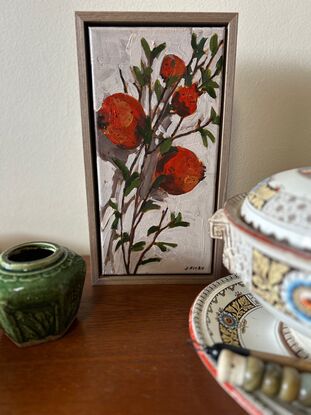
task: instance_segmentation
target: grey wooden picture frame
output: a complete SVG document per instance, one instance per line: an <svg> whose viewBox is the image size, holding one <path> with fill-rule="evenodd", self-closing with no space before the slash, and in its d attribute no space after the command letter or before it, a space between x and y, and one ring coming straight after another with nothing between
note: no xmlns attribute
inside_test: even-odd
<svg viewBox="0 0 311 415"><path fill-rule="evenodd" d="M80 94L84 156L87 196L92 280L93 284L126 284L141 283L145 284L162 283L205 283L216 279L224 275L224 269L222 263L222 243L218 240L214 240L212 272L208 274L178 275L159 276L155 275L119 276L103 276L101 266L100 232L96 167L96 156L94 142L94 127L91 121L92 108L91 99L92 95L90 77L90 61L88 41L88 28L92 26L142 26L146 25L169 26L225 26L226 38L224 53L225 58L223 94L220 131L220 142L218 158L218 166L215 203L214 210L221 208L225 202L228 171L234 84L238 19L238 13L197 13L113 12L75 12Z"/></svg>

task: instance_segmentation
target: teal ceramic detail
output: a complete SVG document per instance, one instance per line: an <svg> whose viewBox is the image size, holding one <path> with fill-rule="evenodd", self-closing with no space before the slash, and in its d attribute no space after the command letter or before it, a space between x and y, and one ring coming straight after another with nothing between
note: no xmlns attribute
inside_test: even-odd
<svg viewBox="0 0 311 415"><path fill-rule="evenodd" d="M66 332L76 317L80 302L85 278L85 263L81 256L68 249L49 242L31 242L16 246L5 251L0 256L0 326L12 341L19 346L27 346L59 338Z"/></svg>

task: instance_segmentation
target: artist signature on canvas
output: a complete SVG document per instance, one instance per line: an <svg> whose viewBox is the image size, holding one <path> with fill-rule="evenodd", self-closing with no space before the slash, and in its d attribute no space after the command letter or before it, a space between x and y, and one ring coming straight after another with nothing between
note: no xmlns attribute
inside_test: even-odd
<svg viewBox="0 0 311 415"><path fill-rule="evenodd" d="M204 266L187 266L183 269L186 271L202 271L204 270Z"/></svg>

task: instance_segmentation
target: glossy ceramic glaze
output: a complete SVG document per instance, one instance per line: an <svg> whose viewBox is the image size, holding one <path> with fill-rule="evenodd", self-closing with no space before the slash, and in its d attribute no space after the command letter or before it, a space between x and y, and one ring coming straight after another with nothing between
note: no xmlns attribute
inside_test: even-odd
<svg viewBox="0 0 311 415"><path fill-rule="evenodd" d="M308 336L311 336L311 252L294 247L283 241L279 241L258 231L244 221L240 215L241 207L245 200L245 195L239 195L227 201L224 208L216 212L210 220L210 229L212 238L224 239L223 262L229 271L238 275L262 304L280 320L285 322L289 326Z"/></svg>
<svg viewBox="0 0 311 415"><path fill-rule="evenodd" d="M81 257L68 249L49 242L32 242L16 246L5 251L0 256L0 324L7 336L18 346L32 345L61 337L68 329L76 316L79 307L85 276L85 263Z"/></svg>
<svg viewBox="0 0 311 415"><path fill-rule="evenodd" d="M293 246L303 250L311 250L311 167L290 170L275 174L271 177L264 180L255 186L247 195L241 207L241 215L245 222L264 234L273 236L280 241L284 241Z"/></svg>
<svg viewBox="0 0 311 415"><path fill-rule="evenodd" d="M291 331L271 315L257 300L243 283L240 278L234 275L230 275L216 281L205 288L198 296L193 304L190 312L189 321L190 334L197 352L199 356L212 375L217 379L218 372L216 363L204 350L204 345L211 346L216 343L225 343L239 346L254 350L288 356L298 356L309 359L311 350L308 340L300 336L301 344L292 335ZM302 407L297 401L288 405L266 395L259 391L249 393L242 389L229 383L220 384L249 414L264 415L280 414L284 415L295 414L310 414L311 410ZM305 345L302 340L307 340Z"/></svg>

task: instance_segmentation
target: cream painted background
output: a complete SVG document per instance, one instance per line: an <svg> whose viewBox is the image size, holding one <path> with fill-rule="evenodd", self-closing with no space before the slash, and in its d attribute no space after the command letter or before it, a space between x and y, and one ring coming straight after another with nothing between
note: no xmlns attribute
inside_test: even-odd
<svg viewBox="0 0 311 415"><path fill-rule="evenodd" d="M83 254L89 251L78 82L74 18L74 10L163 11L239 11L238 47L228 196L247 190L259 180L276 171L302 165L311 164L311 0L305 0L248 0L192 0L156 0L83 1L57 0L1 0L0 27L1 40L0 45L0 135L1 139L0 168L1 201L0 206L0 250L12 244L32 239L47 239L69 246Z"/></svg>

